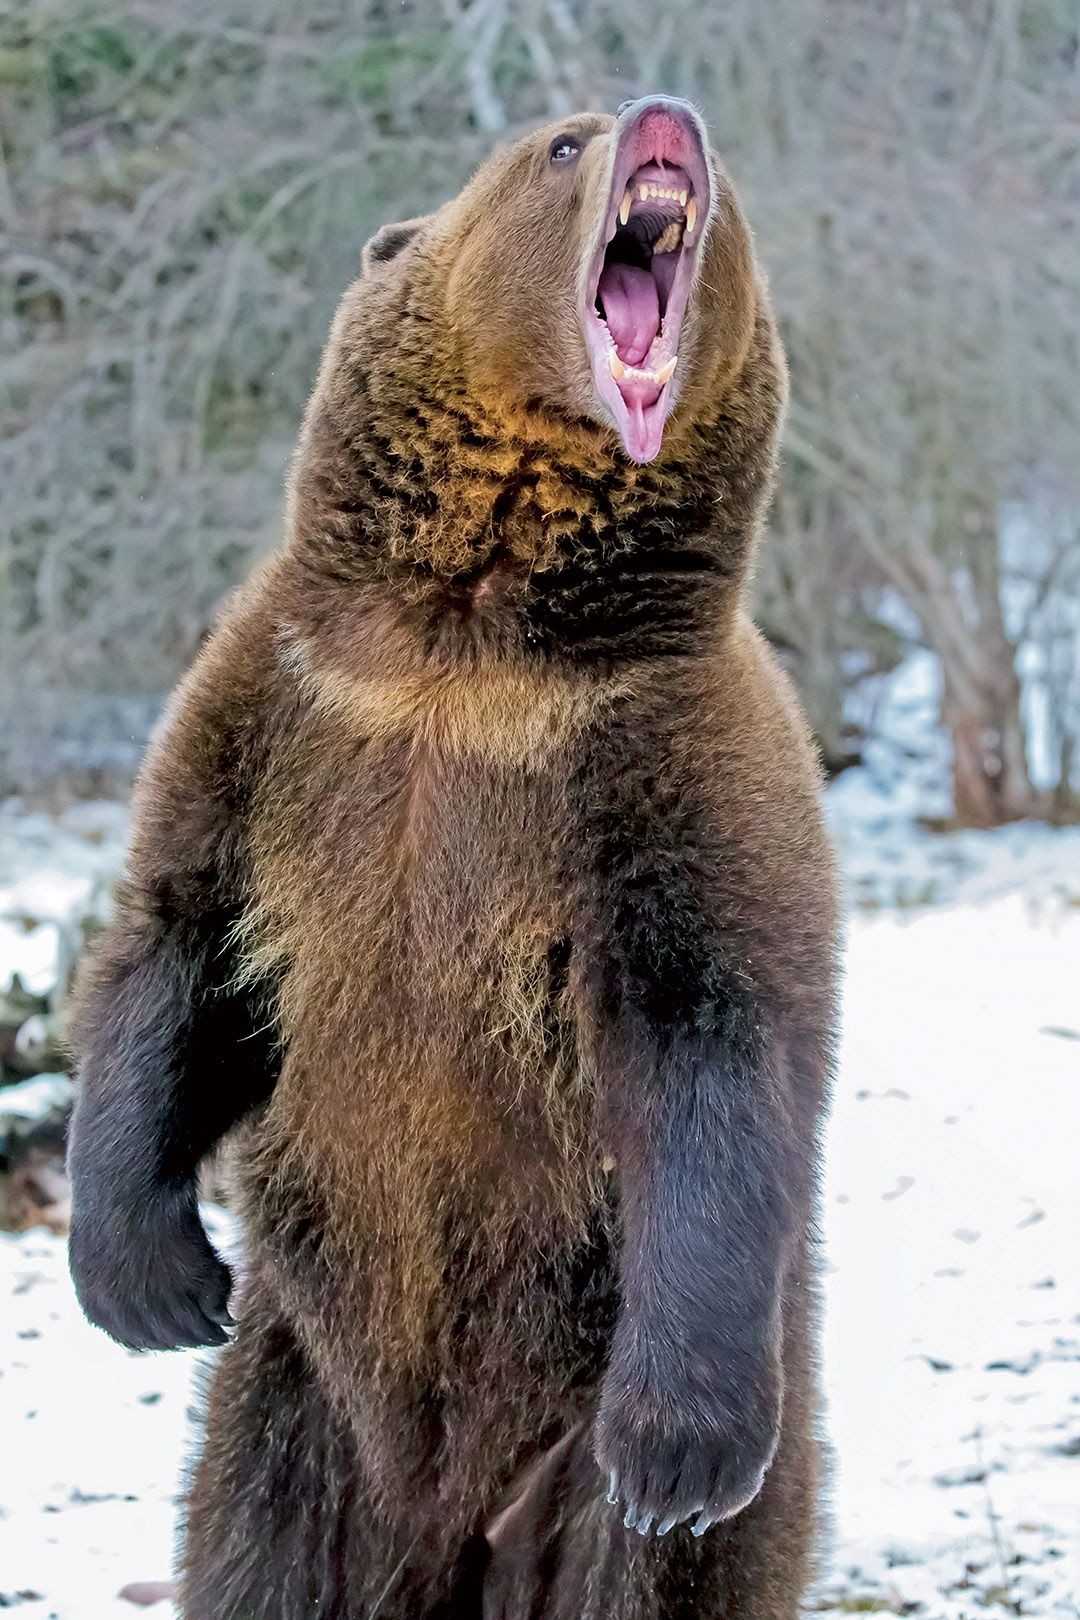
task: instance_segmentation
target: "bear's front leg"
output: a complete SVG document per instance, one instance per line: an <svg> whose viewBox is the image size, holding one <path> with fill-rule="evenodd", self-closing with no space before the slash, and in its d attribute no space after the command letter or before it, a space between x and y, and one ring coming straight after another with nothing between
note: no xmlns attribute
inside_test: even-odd
<svg viewBox="0 0 1080 1620"><path fill-rule="evenodd" d="M727 1030L697 1034L651 1030L632 1018L611 1055L621 1051L618 1087L612 1087L611 1139L618 1166L623 1234L622 1301L598 1414L596 1454L609 1479L610 1499L624 1506L626 1527L662 1534L689 1519L696 1534L740 1511L757 1495L777 1447L782 1399L780 1297L789 1229L783 1119L765 1096L773 1079L757 1065L753 1028L732 1008Z"/></svg>
<svg viewBox="0 0 1080 1620"><path fill-rule="evenodd" d="M758 1493L777 1446L783 1396L781 1303L785 1273L812 1176L812 1144L801 1144L792 1124L769 1000L755 973L756 954L727 919L738 914L722 891L727 864L687 809L681 782L669 793L659 772L644 781L625 765L590 783L592 871L577 969L585 1040L599 1085L604 1146L616 1160L622 1233L620 1309L597 1416L597 1455L613 1500L624 1508L627 1528L662 1533L687 1520L697 1534L742 1510Z"/></svg>
<svg viewBox="0 0 1080 1620"><path fill-rule="evenodd" d="M245 1000L228 985L229 965L213 910L185 918L150 899L142 886L122 885L116 919L81 979L75 1032L81 1090L68 1149L74 1196L69 1258L80 1301L89 1318L128 1348L161 1349L220 1345L227 1339L230 1273L206 1237L197 1208L198 1163L233 1124L271 1088L268 1034L255 1031Z"/></svg>

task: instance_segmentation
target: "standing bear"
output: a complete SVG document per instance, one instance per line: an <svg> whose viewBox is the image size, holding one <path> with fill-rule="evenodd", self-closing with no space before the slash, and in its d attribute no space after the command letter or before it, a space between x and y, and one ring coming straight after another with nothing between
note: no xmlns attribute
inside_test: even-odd
<svg viewBox="0 0 1080 1620"><path fill-rule="evenodd" d="M815 1176L834 1025L834 887L813 748L795 700L747 615L750 566L773 478L786 375L765 284L733 189L688 104L656 97L539 130L488 161L453 202L375 236L334 321L290 478L287 545L237 596L174 699L142 771L116 918L83 976L75 1037L83 1088L72 1135L72 1267L85 1312L125 1346L219 1346L187 1505L178 1602L187 1620L794 1620L809 1571L817 1518ZM200 1162L225 1136L246 1246L234 1280L200 1226L195 1185Z"/></svg>

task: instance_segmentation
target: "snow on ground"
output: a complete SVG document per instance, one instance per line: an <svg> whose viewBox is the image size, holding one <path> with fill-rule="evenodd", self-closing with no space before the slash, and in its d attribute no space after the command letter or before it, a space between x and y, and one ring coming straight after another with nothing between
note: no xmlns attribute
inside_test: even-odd
<svg viewBox="0 0 1080 1620"><path fill-rule="evenodd" d="M116 1596L128 1582L166 1578L171 1567L178 1479L190 1447L190 1416L200 1356L193 1354L141 1354L123 1351L85 1321L77 1305L67 1269L65 1242L41 1231L0 1238L0 1296L4 1300L0 1344L0 1608L17 1608L20 1619L106 1620L139 1612ZM165 1618L172 1610L168 1604L150 1611Z"/></svg>
<svg viewBox="0 0 1080 1620"><path fill-rule="evenodd" d="M18 973L26 990L45 995L56 983L58 963L64 952L64 927L85 910L100 907L100 896L115 874L126 839L127 818L124 806L103 801L74 804L56 816L23 808L17 800L0 801L0 992L6 988L13 973Z"/></svg>
<svg viewBox="0 0 1080 1620"><path fill-rule="evenodd" d="M1013 894L1022 894L1028 906L1054 911L1080 904L1080 827L1057 828L1041 823L1019 823L990 832L974 831L934 832L914 821L897 808L888 785L877 783L863 771L850 771L830 788L827 812L842 853L846 891L852 906L860 910L885 908L903 910L945 906L978 907Z"/></svg>
<svg viewBox="0 0 1080 1620"><path fill-rule="evenodd" d="M838 1466L834 1503L838 1538L825 1594L843 1594L847 1611L858 1600L947 1620L993 1611L1076 1618L1080 1597L1080 1223L1076 1165L1080 1115L1080 909L1033 910L1026 896L1017 893L986 905L859 918L853 925L847 959L842 1059L827 1146L824 1227L828 1265L825 1361Z"/></svg>
<svg viewBox="0 0 1080 1620"><path fill-rule="evenodd" d="M1080 835L1033 827L941 838L919 831L899 811L886 782L851 772L829 795L855 907L847 948L843 1040L824 1191L829 1427L839 1460L833 1491L834 1544L815 1603L828 1616L866 1612L965 1620L1005 1613L1074 1620L1080 1612L1080 1216L1075 1164L1080 1120ZM81 1320L67 1276L62 1242L38 1231L0 1240L0 1604L28 1620L119 1620L136 1612L115 1595L127 1581L160 1579L170 1568L176 1486L187 1446L195 1357L126 1354ZM33 954L41 981L48 979L47 949L32 921L84 901L122 845L123 817L109 807L79 808L58 825L0 807L0 953L0 979Z"/></svg>

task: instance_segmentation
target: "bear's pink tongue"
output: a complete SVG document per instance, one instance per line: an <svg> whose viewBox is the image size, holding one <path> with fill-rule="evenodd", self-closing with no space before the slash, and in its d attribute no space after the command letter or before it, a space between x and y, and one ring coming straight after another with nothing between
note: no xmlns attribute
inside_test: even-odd
<svg viewBox="0 0 1080 1620"><path fill-rule="evenodd" d="M620 358L628 365L641 367L659 330L660 320L658 286L649 270L620 263L605 265L598 283L598 293L606 321Z"/></svg>

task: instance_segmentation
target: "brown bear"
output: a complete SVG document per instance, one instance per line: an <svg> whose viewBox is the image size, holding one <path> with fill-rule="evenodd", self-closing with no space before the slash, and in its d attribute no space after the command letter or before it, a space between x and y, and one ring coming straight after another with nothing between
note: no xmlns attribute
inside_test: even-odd
<svg viewBox="0 0 1080 1620"><path fill-rule="evenodd" d="M75 1036L83 1087L72 1136L74 1274L86 1313L125 1345L218 1346L181 1556L181 1612L191 1620L527 1620L792 1620L807 1577L816 1521L815 1173L834 1022L834 886L813 749L793 696L747 616L750 561L772 484L786 375L764 280L730 182L685 102L655 97L539 130L485 163L461 195L430 216L380 231L334 322L290 479L287 546L234 601L174 700L142 771L116 919L84 976ZM246 1242L229 1316L232 1279L199 1224L195 1173L226 1133Z"/></svg>

